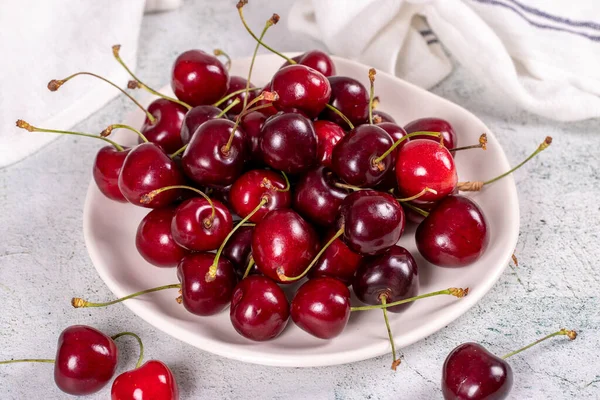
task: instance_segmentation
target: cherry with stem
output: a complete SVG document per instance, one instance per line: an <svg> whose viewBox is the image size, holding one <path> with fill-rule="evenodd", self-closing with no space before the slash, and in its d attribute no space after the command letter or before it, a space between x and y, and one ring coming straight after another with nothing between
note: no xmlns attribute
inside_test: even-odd
<svg viewBox="0 0 600 400"><path fill-rule="evenodd" d="M366 311L376 309L382 309L389 308L408 303L418 300L431 297L442 295L451 295L460 298L467 296L469 292L469 288L458 288L453 287L446 289L432 292L397 301L384 304L361 306L357 306L351 307L351 311Z"/></svg>
<svg viewBox="0 0 600 400"><path fill-rule="evenodd" d="M427 193L437 194L437 191L433 189L426 187L423 190L415 195L409 197L403 198L396 198L397 201L403 203L418 199L420 197L421 197Z"/></svg>
<svg viewBox="0 0 600 400"><path fill-rule="evenodd" d="M132 298L138 297L138 296L163 290L168 289L172 289L176 288L181 289L181 283L177 283L175 284L170 284L144 290L136 292L131 294L111 301L98 303L88 301L82 298L76 297L72 298L71 303L74 308L93 308L104 307L119 303Z"/></svg>

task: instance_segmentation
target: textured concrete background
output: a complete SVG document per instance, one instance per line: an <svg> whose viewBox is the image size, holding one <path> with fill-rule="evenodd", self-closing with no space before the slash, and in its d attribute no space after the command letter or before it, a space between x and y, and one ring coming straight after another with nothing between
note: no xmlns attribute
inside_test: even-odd
<svg viewBox="0 0 600 400"><path fill-rule="evenodd" d="M600 399L600 283L596 264L600 258L599 236L600 216L600 121L557 123L530 115L505 104L498 94L473 81L467 72L458 67L453 75L432 91L473 111L495 132L513 165L527 155L547 134L555 137L553 146L516 175L521 209L521 233L516 252L521 266L508 270L488 295L475 307L444 330L404 350L405 360L396 374L389 369L389 356L343 366L308 369L281 369L238 363L197 350L164 334L136 317L124 306L77 312L68 304L72 295L85 295L93 299L108 299L112 295L97 275L86 253L82 232L82 207L91 172L91 162L100 143L65 136L31 157L0 172L0 294L3 300L0 315L0 359L31 357L54 357L57 336L66 326L76 323L90 324L112 335L125 329L139 333L145 342L147 357L161 359L173 369L184 399L440 399L440 370L448 351L464 341L476 341L501 355L563 326L579 330L581 336L573 343L561 337L511 359L515 377L512 399ZM192 48L211 49L219 46L235 57L251 55L254 43L239 23L233 1L203 1L188 2L176 12L146 16L142 27L138 72L151 86L160 87L168 82L171 63L180 52ZM0 367L0 399L66 398L53 384L51 365L17 365ZM289 2L253 0L246 11L250 24L258 29L273 11L285 19L268 36L268 42L282 51L305 50L319 46L305 37L288 33L284 24ZM75 129L93 132L118 121L133 107L120 97ZM134 366L136 356L134 341L126 345L119 372ZM91 399L105 399L110 395L107 387Z"/></svg>

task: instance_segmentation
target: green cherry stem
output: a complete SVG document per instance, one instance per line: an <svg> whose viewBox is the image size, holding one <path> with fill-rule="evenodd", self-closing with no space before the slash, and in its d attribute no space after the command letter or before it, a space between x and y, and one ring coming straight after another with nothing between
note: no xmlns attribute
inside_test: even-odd
<svg viewBox="0 0 600 400"><path fill-rule="evenodd" d="M466 146L450 149L448 150L453 153L457 151L480 148L484 150L487 150L487 135L488 134L484 133L480 135L479 139L479 143L475 145Z"/></svg>
<svg viewBox="0 0 600 400"><path fill-rule="evenodd" d="M243 279L245 279L249 274L252 268L255 264L253 257L250 257L250 259L247 267L242 278Z"/></svg>
<svg viewBox="0 0 600 400"><path fill-rule="evenodd" d="M429 136L441 138L442 137L440 132L423 131L415 132L406 135L397 140L393 145L380 156L372 160L373 165L378 165L390 154L403 142L415 136Z"/></svg>
<svg viewBox="0 0 600 400"><path fill-rule="evenodd" d="M188 146L188 144L186 144L184 145L173 153L173 154L170 155L170 158L173 159L177 156L185 151Z"/></svg>
<svg viewBox="0 0 600 400"><path fill-rule="evenodd" d="M236 99L219 113L215 118L221 118L229 111L238 104L240 103L240 100L236 98Z"/></svg>
<svg viewBox="0 0 600 400"><path fill-rule="evenodd" d="M127 72L134 80L128 83L128 89L142 88L155 95L165 99L176 103L181 105L189 110L193 107L188 104L178 99L163 94L151 88L142 82L129 68L125 63L120 56L119 52L121 47L120 45L112 45L113 56L117 61ZM154 123L152 119L150 120Z"/></svg>
<svg viewBox="0 0 600 400"><path fill-rule="evenodd" d="M563 328L558 331L548 335L530 344L515 351L509 353L503 356L502 359L506 359L528 349L544 341L553 337L562 335L567 336L570 340L574 340L577 336L576 331L572 330L568 330Z"/></svg>
<svg viewBox="0 0 600 400"><path fill-rule="evenodd" d="M375 79L376 71L374 68L370 68L369 71L368 75L370 83L369 105L369 124L373 125L373 114L372 112L374 108L374 83Z"/></svg>
<svg viewBox="0 0 600 400"><path fill-rule="evenodd" d="M136 334L132 332L122 332L110 337L114 340L115 340L120 337L125 336L130 336L134 337L137 341L139 345L140 351L139 357L135 367L136 369L140 367L143 361L144 353L144 348L143 343L140 337Z"/></svg>
<svg viewBox="0 0 600 400"><path fill-rule="evenodd" d="M122 146L111 140L107 138L103 137L99 135L94 135L80 132L68 131L57 130L47 129L35 127L23 120L16 120L16 126L22 129L24 129L30 132L44 132L80 136L93 138L102 140L112 145L115 149L119 151L123 151L124 149Z"/></svg>
<svg viewBox="0 0 600 400"><path fill-rule="evenodd" d="M335 186L339 188L346 189L354 191L366 190L365 188L361 188L356 186L351 185L340 182L335 182L334 185Z"/></svg>
<svg viewBox="0 0 600 400"><path fill-rule="evenodd" d="M119 303L132 298L145 294L172 288L181 288L181 283L171 284L153 288L144 290L107 302L99 303L95 303L87 301L81 298L72 298L71 303L74 308L104 307Z"/></svg>
<svg viewBox="0 0 600 400"><path fill-rule="evenodd" d="M413 196L408 197L404 198L397 198L395 199L399 202L406 202L414 200L419 198L427 193L437 194L436 190L425 187L422 191Z"/></svg>
<svg viewBox="0 0 600 400"><path fill-rule="evenodd" d="M350 129L354 129L354 126L350 120L338 109L332 105L330 104L326 104L326 107L335 113L341 118L342 118L350 128Z"/></svg>
<svg viewBox="0 0 600 400"><path fill-rule="evenodd" d="M211 212L211 216L203 221L203 224L206 229L208 229L212 226L216 213L215 207L212 201L209 196L202 191L196 188L190 186L182 185L174 185L170 186L166 186L152 191L141 196L140 203L145 204L149 203L158 195L163 192L168 190L179 189L185 189L193 191L203 197L210 205L212 210Z"/></svg>
<svg viewBox="0 0 600 400"><path fill-rule="evenodd" d="M0 361L0 365L3 364L21 363L30 362L49 363L55 363L55 359L12 359L14 360L10 360Z"/></svg>
<svg viewBox="0 0 600 400"><path fill-rule="evenodd" d="M128 125L122 124L112 124L102 131L100 135L103 137L106 137L110 135L114 129L126 129L131 131L137 134L141 140L145 143L146 143L150 142L148 140L142 132Z"/></svg>
<svg viewBox="0 0 600 400"><path fill-rule="evenodd" d="M351 311L364 311L376 309L380 309L392 307L398 305L407 303L426 298L441 295L451 295L460 298L464 297L468 295L469 289L467 288L447 288L449 289L442 290L421 295L401 300L395 302L377 305L351 307Z"/></svg>
<svg viewBox="0 0 600 400"><path fill-rule="evenodd" d="M232 60L230 56L224 51L221 49L214 49L213 52L214 55L218 57L218 56L222 56L226 58L227 62L226 60L225 66L228 71L230 70L232 64Z"/></svg>
<svg viewBox="0 0 600 400"><path fill-rule="evenodd" d="M231 93L230 93L219 100L213 104L211 104L215 107L217 107L231 98L236 96L239 94L247 92L258 91L262 90L262 88L251 88L247 89L243 88L245 89L240 89Z"/></svg>
<svg viewBox="0 0 600 400"><path fill-rule="evenodd" d="M407 202L406 202L402 204L402 205L407 207L416 212L424 217L428 217L429 213L426 211L411 204Z"/></svg>
<svg viewBox="0 0 600 400"><path fill-rule="evenodd" d="M391 345L393 360L391 367L392 370L396 371L398 365L402 362L397 358L395 345L389 321L387 311L387 307L382 309L390 344ZM387 302L387 295L382 295L381 298L381 304L386 306Z"/></svg>

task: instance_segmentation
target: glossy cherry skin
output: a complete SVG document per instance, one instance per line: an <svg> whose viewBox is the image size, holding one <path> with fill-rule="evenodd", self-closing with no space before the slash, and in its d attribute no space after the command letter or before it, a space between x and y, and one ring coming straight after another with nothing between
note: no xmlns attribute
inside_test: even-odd
<svg viewBox="0 0 600 400"><path fill-rule="evenodd" d="M163 362L156 360L149 360L137 369L125 372L118 376L114 381L111 390L111 400L179 400L179 390L175 379L170 369Z"/></svg>
<svg viewBox="0 0 600 400"><path fill-rule="evenodd" d="M214 56L199 50L189 50L178 56L173 66L172 71L171 86L177 98L192 106L205 105L214 103L224 96L228 88L229 77L228 72L224 65Z"/></svg>
<svg viewBox="0 0 600 400"><path fill-rule="evenodd" d="M318 251L319 243L318 237L312 226L305 221L300 215L293 211L289 210L275 210L268 213L255 227L252 242L252 255L261 273L279 283L291 283L280 279L279 272L289 278L300 275L310 263Z"/></svg>
<svg viewBox="0 0 600 400"><path fill-rule="evenodd" d="M267 119L267 115L259 111L253 111L243 116L241 120L241 126L246 134L246 139L249 144L250 150L250 154L249 158L254 161L261 161L262 159L260 155L260 139L263 125Z"/></svg>
<svg viewBox="0 0 600 400"><path fill-rule="evenodd" d="M186 144L190 142L192 136L196 131L200 125L209 120L214 119L223 111L216 107L209 105L203 105L201 106L197 106L188 111L184 118L181 129L180 135L182 143Z"/></svg>
<svg viewBox="0 0 600 400"><path fill-rule="evenodd" d="M173 153L183 146L183 142L181 138L181 131L184 119L188 110L183 106L174 102L161 98L155 100L149 105L147 109L156 119L154 123L151 123L147 116L141 130L141 131L148 140L158 145L168 154Z"/></svg>
<svg viewBox="0 0 600 400"><path fill-rule="evenodd" d="M359 125L363 123L368 119L369 103L369 94L366 88L357 80L346 76L332 76L328 78L332 91L329 103L340 111L351 121L353 125ZM346 122L338 115L330 109L325 109L321 115L321 118L332 121L347 129L350 129Z"/></svg>
<svg viewBox="0 0 600 400"><path fill-rule="evenodd" d="M322 73L325 77L329 77L335 75L336 71L335 66L329 55L319 50L313 50L304 53L298 56L292 58L296 63L310 67ZM281 68L291 65L290 63L286 61Z"/></svg>
<svg viewBox="0 0 600 400"><path fill-rule="evenodd" d="M395 161L393 153L386 157L377 165L373 164L375 159L385 153L393 145L393 140L387 132L375 125L361 125L354 129L340 140L333 149L331 169L348 184L360 187L373 187L382 181L386 172Z"/></svg>
<svg viewBox="0 0 600 400"><path fill-rule="evenodd" d="M218 249L225 238L233 228L233 222L231 214L224 204L217 200L211 199L215 210L214 219L212 216L212 207L206 199L198 197L189 199L179 205L172 220L171 227L172 236L174 241L181 246L189 250L196 251L208 251Z"/></svg>
<svg viewBox="0 0 600 400"><path fill-rule="evenodd" d="M299 179L294 188L293 203L293 209L310 222L322 226L331 226L336 220L340 206L343 200L348 194L347 190L339 188L334 185L335 179L332 172L321 166L306 173Z"/></svg>
<svg viewBox="0 0 600 400"><path fill-rule="evenodd" d="M296 325L312 335L322 339L330 339L336 337L343 331L347 324L350 314L350 292L346 285L339 280L329 277L320 277L306 282L298 289L291 303L291 316Z"/></svg>
<svg viewBox="0 0 600 400"><path fill-rule="evenodd" d="M237 274L240 279L242 278L248 265L248 260L251 253L251 245L254 228L253 226L242 226L236 230L230 238L223 249L222 254L225 257L232 263Z"/></svg>
<svg viewBox="0 0 600 400"><path fill-rule="evenodd" d="M404 128L408 134L409 133L422 131L441 132L445 147L452 149L458 146L458 138L451 124L445 120L437 118L421 118L423 119L418 119L407 124ZM416 136L412 139L422 139L433 140L439 142L439 138L431 136Z"/></svg>
<svg viewBox="0 0 600 400"><path fill-rule="evenodd" d="M131 149L124 162L119 177L118 185L124 197L131 203L140 206L151 208L158 208L163 207L172 203L179 197L181 191L177 189L164 191L156 196L148 203L141 204L143 196L156 189L173 185L180 185L184 184L184 178L178 166L165 154L163 150L153 143L143 143Z"/></svg>
<svg viewBox="0 0 600 400"><path fill-rule="evenodd" d="M100 191L109 199L121 202L127 202L120 190L118 184L119 175L126 157L130 150L129 148L122 151L117 150L112 146L105 146L99 150L94 161L93 172L93 177Z"/></svg>
<svg viewBox="0 0 600 400"><path fill-rule="evenodd" d="M244 92L233 97L222 103L219 107L224 110L227 107L237 99L239 99L239 103L231 108L228 113L231 115L237 115L242 111L243 107L244 98L248 98L247 102L251 101L257 96L257 91L252 91L248 92ZM224 96L226 96L236 91L246 88L247 83L247 79L239 76L231 76L229 82L229 87L227 91ZM254 84L250 84L249 88L255 88Z"/></svg>
<svg viewBox="0 0 600 400"><path fill-rule="evenodd" d="M216 255L212 253L194 253L183 257L177 267L177 275L182 285L182 292L183 304L187 311L193 314L203 316L214 315L221 311L230 303L234 287L237 283L237 277L231 262L224 257L220 257L217 266L216 277L212 280L207 280L207 275Z"/></svg>
<svg viewBox="0 0 600 400"><path fill-rule="evenodd" d="M186 255L188 251L176 243L172 235L171 225L176 212L176 207L167 207L153 210L143 218L138 227L136 235L136 247L141 256L148 262L158 267L173 267L177 265L182 257Z"/></svg>
<svg viewBox="0 0 600 400"><path fill-rule="evenodd" d="M341 140L345 133L341 126L331 121L319 120L313 124L317 138L317 158L323 166L331 167L331 160L333 149L337 143Z"/></svg>
<svg viewBox="0 0 600 400"><path fill-rule="evenodd" d="M288 301L282 289L273 281L263 276L256 275L245 278L236 286L232 298L230 310L230 318L233 326L240 335L255 341L265 341L277 337L284 329L287 324L290 314Z"/></svg>
<svg viewBox="0 0 600 400"><path fill-rule="evenodd" d="M317 137L312 122L302 115L295 113L285 113L269 118L263 125L260 141L260 149L262 160L269 166L275 169L291 174L296 174L304 172L316 165L317 159Z"/></svg>
<svg viewBox="0 0 600 400"><path fill-rule="evenodd" d="M392 164L386 173L384 177L380 183L377 187L377 190L388 191L397 187L397 181L395 171L395 164ZM406 131L401 127L395 123L387 122L383 122L376 125L383 129L391 136L393 141L395 142L407 135ZM393 152L394 159L396 159L399 151L410 139L406 139L399 144Z"/></svg>
<svg viewBox="0 0 600 400"><path fill-rule="evenodd" d="M446 147L442 146L438 142L421 139L412 139L399 150L396 162L396 175L400 197L408 197L416 195L426 188L434 189L437 193L428 192L419 197L419 201L437 201L447 196L455 190L458 180L457 173L453 157Z"/></svg>
<svg viewBox="0 0 600 400"><path fill-rule="evenodd" d="M66 393L73 395L87 395L97 392L108 383L115 373L118 357L118 350L113 340L103 333L92 327L81 325L75 325L67 328L61 333L59 337L54 369L54 376L55 382L59 389Z"/></svg>
<svg viewBox="0 0 600 400"><path fill-rule="evenodd" d="M287 185L282 175L278 173L268 170L252 170L247 172L237 179L232 186L230 193L230 203L236 213L243 218L247 216L256 208L263 198L267 197L267 202L248 220L257 224L269 211L274 210L288 208L291 206L292 199L290 190L283 191Z"/></svg>
<svg viewBox="0 0 600 400"><path fill-rule="evenodd" d="M371 190L361 190L348 195L342 203L337 223L338 227L344 226L343 240L347 243L349 248L355 252L365 255L372 255L381 253L397 243L404 230L405 223L404 212L398 202L389 194Z"/></svg>
<svg viewBox="0 0 600 400"><path fill-rule="evenodd" d="M417 227L416 236L417 247L422 256L434 265L445 267L461 267L471 264L480 258L487 247L489 240L489 234L485 217L483 213L476 203L467 197L459 195L451 195L444 199L430 212L428 217Z"/></svg>
<svg viewBox="0 0 600 400"><path fill-rule="evenodd" d="M381 118L381 123L388 122L396 124L396 122L394 118L390 115L387 113L380 110L373 110L372 113L373 118L375 118L377 116Z"/></svg>
<svg viewBox="0 0 600 400"><path fill-rule="evenodd" d="M182 156L182 167L186 175L200 185L215 185L226 186L234 182L237 177L242 173L247 154L247 148L245 140L245 134L239 126L236 130L231 146L227 152L225 148L235 124L231 121L223 119L213 119L204 123L197 129Z"/></svg>
<svg viewBox="0 0 600 400"><path fill-rule="evenodd" d="M512 369L506 361L490 353L482 346L476 343L464 343L452 350L444 362L442 376L442 392L445 400L501 400L507 398L513 383L513 374Z"/></svg>
<svg viewBox="0 0 600 400"><path fill-rule="evenodd" d="M320 257L318 261L311 269L308 274L309 279L324 277L331 277L339 280L348 286L352 283L356 271L362 259L361 255L352 251L340 238L336 238ZM323 246L330 240L334 233L332 230L322 241Z"/></svg>
<svg viewBox="0 0 600 400"><path fill-rule="evenodd" d="M389 303L413 297L418 294L419 286L417 263L408 250L396 244L382 254L363 258L353 282L353 289L357 297L364 303L371 305L382 304L382 297L386 297L386 302ZM388 308L389 312L401 312L413 303L407 303Z"/></svg>
<svg viewBox="0 0 600 400"><path fill-rule="evenodd" d="M273 77L271 83L271 91L277 93L279 97L273 104L276 109L284 111L288 109L298 109L303 111L311 118L316 118L326 106L330 99L331 93L331 87L329 82L325 76L316 70L303 65L296 64L285 67L277 71Z"/></svg>

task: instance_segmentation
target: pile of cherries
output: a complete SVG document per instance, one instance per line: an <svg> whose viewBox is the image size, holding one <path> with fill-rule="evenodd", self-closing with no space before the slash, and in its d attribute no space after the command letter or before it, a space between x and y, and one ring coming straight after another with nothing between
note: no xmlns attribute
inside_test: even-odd
<svg viewBox="0 0 600 400"><path fill-rule="evenodd" d="M472 199L459 194L459 190L478 190L515 170L485 182L459 182L454 159L455 151L486 147L485 134L477 144L459 148L457 135L449 122L438 118L423 118L401 126L389 115L376 109L374 92L375 70L369 70L369 89L355 78L337 75L333 60L317 49L289 59L261 42L266 30L278 21L276 14L268 20L260 38L249 30L242 15L243 0L237 5L242 21L257 42L287 60L264 87L257 88L250 82L254 57L247 77L229 76L227 65L211 54L198 50L185 51L174 61L171 83L175 99L149 88L129 70L119 56L119 46L113 46L114 57L132 75L128 88L143 88L159 96L147 109L129 96L148 116L140 130L121 124L111 125L98 135L38 128L19 120L16 125L30 131L46 131L96 137L110 144L100 149L94 161L93 176L100 191L110 199L152 209L139 224L135 240L138 251L148 263L161 268L176 267L179 283L149 289L106 303L93 303L74 297L74 307L101 307L161 289L180 288L179 302L194 315L209 316L229 308L231 323L239 334L253 341L271 340L281 334L290 319L308 334L328 340L342 333L352 312L382 308L393 354L393 369L399 364L386 313L402 313L413 300L443 294L463 297L469 290L455 287L419 296L419 267L410 252L397 244L408 220L418 224L416 240L418 250L428 262L440 267L460 268L478 261L488 245L489 231L484 214ZM480 357L490 357L472 344L454 350L444 366L444 397L454 399L499 398L511 388L510 368L504 368L502 385L481 385L477 396L464 383L464 363L473 362L473 351ZM121 146L108 137L118 127L138 133L141 143L132 147ZM102 337L111 355L103 382L113 375L117 352L110 338ZM289 301L281 286L306 278ZM76 75L95 75L83 71L47 85L53 92ZM350 285L357 298L366 305L350 306ZM526 161L551 144L549 137ZM69 385L57 377L58 386L70 394ZM482 360L489 373L488 379L498 371ZM168 398L177 398L176 386L169 372L174 389ZM152 368L169 370L160 362Z"/></svg>

